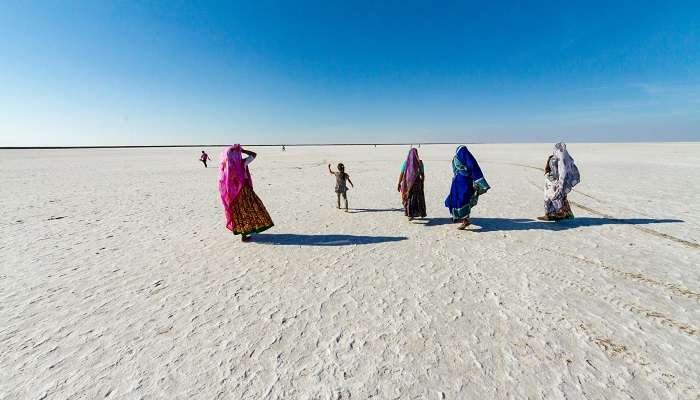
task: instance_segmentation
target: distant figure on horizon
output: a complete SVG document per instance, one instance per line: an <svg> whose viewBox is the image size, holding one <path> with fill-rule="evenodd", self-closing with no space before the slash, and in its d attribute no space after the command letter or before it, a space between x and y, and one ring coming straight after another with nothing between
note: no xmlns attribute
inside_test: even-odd
<svg viewBox="0 0 700 400"><path fill-rule="evenodd" d="M328 169L330 174L334 175L336 179L335 192L337 195L337 208L340 209L341 207L341 196L343 197L345 206L345 212L349 211L347 196L347 187L346 180L354 189L354 185L351 180L349 176L345 171L344 163L340 163L337 165L338 171L334 172L331 168L331 164L328 164Z"/></svg>
<svg viewBox="0 0 700 400"><path fill-rule="evenodd" d="M282 151L285 152L286 152L286 148L285 145L282 145Z"/></svg>
<svg viewBox="0 0 700 400"><path fill-rule="evenodd" d="M573 159L567 151L565 143L555 143L553 154L549 156L545 168L545 177L544 202L545 215L537 218L543 221L557 221L567 219L573 219L574 216L567 198L568 193L580 182L580 173Z"/></svg>
<svg viewBox="0 0 700 400"><path fill-rule="evenodd" d="M416 218L422 218L426 217L426 208L424 192L424 182L425 178L423 162L419 159L417 148L411 148L407 158L402 164L398 184L398 190L401 194L405 214L410 221Z"/></svg>
<svg viewBox="0 0 700 400"><path fill-rule="evenodd" d="M207 161L211 160L207 153L206 153L203 149L199 159L204 165L206 169L207 167Z"/></svg>
<svg viewBox="0 0 700 400"><path fill-rule="evenodd" d="M457 229L463 230L470 225L470 211L477 204L479 196L487 192L490 188L476 160L468 150L466 146L462 145L458 147L452 162L453 178L449 195L445 200L445 205L450 211L454 222L462 222Z"/></svg>
<svg viewBox="0 0 700 400"><path fill-rule="evenodd" d="M237 143L222 152L219 179L219 189L227 221L226 228L232 231L234 235L240 234L243 241L248 240L251 234L262 232L274 226L273 222L264 205L255 193L253 189L252 179L249 172L248 165L256 158L257 154L251 151L245 150ZM249 155L245 159L241 158L243 154Z"/></svg>

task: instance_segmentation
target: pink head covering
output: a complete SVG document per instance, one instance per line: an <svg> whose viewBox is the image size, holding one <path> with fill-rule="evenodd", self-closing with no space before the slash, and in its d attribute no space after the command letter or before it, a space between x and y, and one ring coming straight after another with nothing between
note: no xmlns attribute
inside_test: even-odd
<svg viewBox="0 0 700 400"><path fill-rule="evenodd" d="M402 183L402 192L408 192L411 188L420 173L420 160L418 156L417 148L411 148L408 155L406 162L406 166L404 174L404 179Z"/></svg>
<svg viewBox="0 0 700 400"><path fill-rule="evenodd" d="M234 222L230 210L233 203L238 197L243 187L248 184L252 189L252 179L248 169L242 157L241 147L238 143L224 150L221 154L221 161L219 177L219 189L227 220L226 226L229 230L233 230Z"/></svg>

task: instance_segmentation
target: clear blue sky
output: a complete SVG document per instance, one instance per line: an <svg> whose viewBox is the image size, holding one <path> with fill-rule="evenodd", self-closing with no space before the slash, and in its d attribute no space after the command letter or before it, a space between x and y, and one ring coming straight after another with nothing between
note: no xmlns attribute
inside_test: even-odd
<svg viewBox="0 0 700 400"><path fill-rule="evenodd" d="M367 2L357 1L279 2L145 1L41 1L3 1L0 16L0 145L94 145L149 144L443 141L459 142L700 140L700 1L632 1L532 2Z"/></svg>

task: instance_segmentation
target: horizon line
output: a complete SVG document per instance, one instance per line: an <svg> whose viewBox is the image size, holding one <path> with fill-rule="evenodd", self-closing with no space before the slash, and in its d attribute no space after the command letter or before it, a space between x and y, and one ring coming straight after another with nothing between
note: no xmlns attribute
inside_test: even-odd
<svg viewBox="0 0 700 400"><path fill-rule="evenodd" d="M477 144L523 144L554 143L552 142L541 142L537 141L535 142L414 142L392 143L296 143L288 144L284 143L276 144L243 144L244 146L253 147L311 147L334 146L382 146L445 145L466 144L470 145ZM233 145L231 144L174 144L170 145L83 145L61 146L0 146L0 150L30 150L34 149L38 150L65 149L110 149L133 148L184 148L207 147L225 147ZM670 140L666 141L606 141L602 142L594 141L590 142L584 141L566 141L566 143L654 143L695 143L700 142L700 140Z"/></svg>
<svg viewBox="0 0 700 400"><path fill-rule="evenodd" d="M233 144L174 144L172 145L97 145L75 146L0 146L0 150L33 149L102 149L125 148L179 148L202 147L226 147ZM254 147L302 147L325 146L390 146L413 145L437 145L458 144L463 142L415 142L409 143L404 143L300 143L288 144L284 143L276 144L242 144L243 146ZM479 142L465 142L462 144L483 144Z"/></svg>

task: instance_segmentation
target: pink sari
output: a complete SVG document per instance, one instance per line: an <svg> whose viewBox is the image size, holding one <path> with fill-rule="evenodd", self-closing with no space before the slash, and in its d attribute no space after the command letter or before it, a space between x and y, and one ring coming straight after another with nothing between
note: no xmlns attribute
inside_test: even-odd
<svg viewBox="0 0 700 400"><path fill-rule="evenodd" d="M232 217L231 207L239 195L244 186L249 185L252 189L252 179L248 169L242 157L241 147L238 143L221 152L221 161L219 177L219 189L226 216L227 222L226 228L233 231L235 222Z"/></svg>

